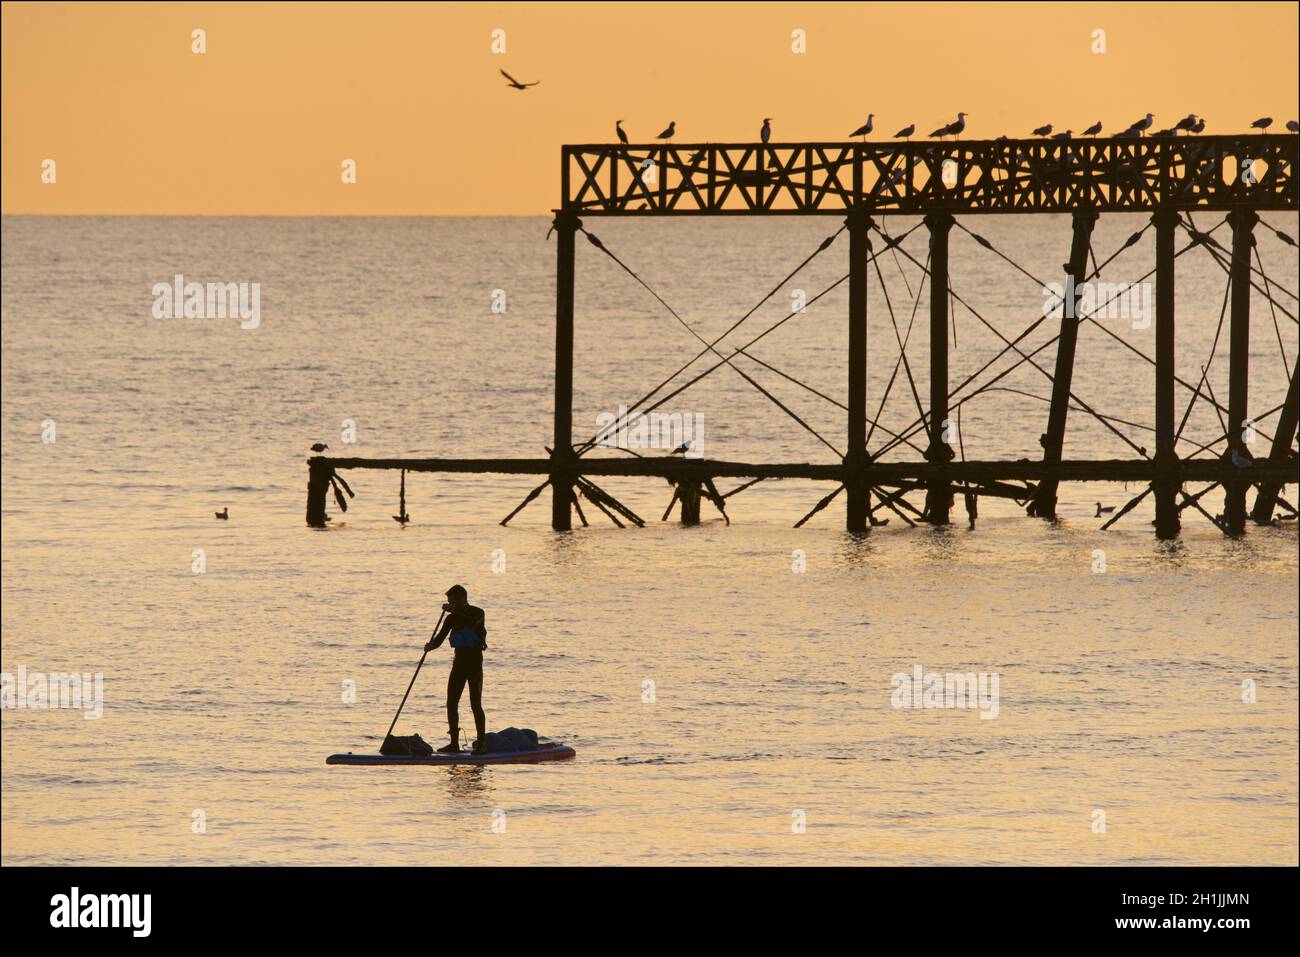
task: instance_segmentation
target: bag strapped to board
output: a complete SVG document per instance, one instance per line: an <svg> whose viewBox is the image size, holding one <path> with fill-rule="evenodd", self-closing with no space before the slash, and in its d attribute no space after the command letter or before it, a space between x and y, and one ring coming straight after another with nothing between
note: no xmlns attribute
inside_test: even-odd
<svg viewBox="0 0 1300 957"><path fill-rule="evenodd" d="M431 756L434 752L434 748L417 733L409 736L397 736L389 734L385 739L379 750L380 755Z"/></svg>

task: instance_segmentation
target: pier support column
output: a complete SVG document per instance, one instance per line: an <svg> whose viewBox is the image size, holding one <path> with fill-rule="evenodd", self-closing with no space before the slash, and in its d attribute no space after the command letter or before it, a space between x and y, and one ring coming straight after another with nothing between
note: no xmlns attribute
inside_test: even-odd
<svg viewBox="0 0 1300 957"><path fill-rule="evenodd" d="M847 452L844 458L847 499L847 531L864 533L869 527L869 490L865 475L868 458L866 449L868 268L871 246L869 235L873 220L861 210L852 210L846 221L849 234L849 287Z"/></svg>
<svg viewBox="0 0 1300 957"><path fill-rule="evenodd" d="M1253 245L1253 229L1259 218L1252 210L1240 209L1228 214L1233 233L1231 262L1230 343L1230 363L1228 409L1228 432L1225 459L1230 461L1234 452L1248 456L1244 438L1245 424L1247 420L1250 326L1250 264ZM1224 519L1230 534L1242 534L1245 528L1248 481L1233 481L1224 483L1225 493Z"/></svg>
<svg viewBox="0 0 1300 957"><path fill-rule="evenodd" d="M701 500L701 487L699 481L688 479L677 482L680 506L680 523L685 526L693 526L700 524Z"/></svg>
<svg viewBox="0 0 1300 957"><path fill-rule="evenodd" d="M927 461L945 467L955 455L946 440L948 429L948 303L949 299L948 272L949 233L954 221L948 213L931 213L924 220L930 232L930 388L929 444L926 453ZM948 476L929 479L924 516L932 525L948 524L952 497Z"/></svg>
<svg viewBox="0 0 1300 957"><path fill-rule="evenodd" d="M1154 214L1156 249L1155 335L1155 455L1156 477L1154 484L1157 537L1164 539L1176 537L1181 529L1177 498L1181 485L1175 441L1175 229L1179 220L1177 212L1163 208Z"/></svg>
<svg viewBox="0 0 1300 957"><path fill-rule="evenodd" d="M1298 385L1300 381L1300 358L1292 372L1286 398L1281 412L1269 457L1275 462L1285 460L1290 453L1291 445L1297 434L1297 427L1300 420ZM1282 484L1273 480L1260 485L1251 516L1257 524L1269 524Z"/></svg>
<svg viewBox="0 0 1300 957"><path fill-rule="evenodd" d="M570 531L576 458L572 443L572 379L573 367L575 235L582 222L572 213L560 211L555 215L554 226L557 237L557 268L556 291L554 440L551 456L552 528L558 531Z"/></svg>
<svg viewBox="0 0 1300 957"><path fill-rule="evenodd" d="M1043 463L1055 464L1061 461L1072 383L1072 377L1080 320L1077 314L1079 291L1086 279L1087 261L1090 238L1098 215L1092 210L1080 210L1073 213L1073 233L1069 261L1065 264L1066 284L1047 429L1040 440L1044 453ZM1028 514L1050 519L1055 519L1059 479L1049 472L1040 483L1034 497L1027 510Z"/></svg>
<svg viewBox="0 0 1300 957"><path fill-rule="evenodd" d="M334 468L325 457L317 456L309 459L309 477L306 518L308 526L322 528L327 527L326 510L327 492L329 488L329 480Z"/></svg>

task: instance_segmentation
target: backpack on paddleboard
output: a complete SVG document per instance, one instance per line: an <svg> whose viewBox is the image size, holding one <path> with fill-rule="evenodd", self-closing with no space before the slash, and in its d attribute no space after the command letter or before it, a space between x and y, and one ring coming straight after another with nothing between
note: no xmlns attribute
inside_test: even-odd
<svg viewBox="0 0 1300 957"><path fill-rule="evenodd" d="M407 736L388 735L378 751L382 755L431 756L435 749L418 734Z"/></svg>

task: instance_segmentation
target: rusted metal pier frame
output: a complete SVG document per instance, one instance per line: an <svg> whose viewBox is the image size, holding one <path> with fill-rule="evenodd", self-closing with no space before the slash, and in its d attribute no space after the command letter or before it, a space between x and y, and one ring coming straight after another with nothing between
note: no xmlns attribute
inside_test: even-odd
<svg viewBox="0 0 1300 957"><path fill-rule="evenodd" d="M1128 460L1069 460L1052 463L1038 461L876 462L870 468L872 485L925 485L939 477L951 482L991 485L1007 481L1039 482L1051 476L1061 481L1094 481L1153 482L1162 475L1159 465L1150 459ZM583 475L623 477L659 477L686 484L721 478L796 479L843 482L851 476L850 467L842 463L754 463L665 457L661 458L584 458L581 467ZM308 524L323 527L330 475L352 469L462 474L551 475L554 461L548 458L441 458L411 459L349 458L318 456L309 458ZM1296 460L1257 459L1247 471L1219 459L1187 459L1175 465L1177 481L1223 482L1241 479L1246 474L1250 483L1296 483L1300 478Z"/></svg>
<svg viewBox="0 0 1300 957"><path fill-rule="evenodd" d="M1031 514L1054 518L1060 481L1147 481L1155 493L1157 535L1177 535L1183 481L1221 482L1226 492L1224 528L1235 533L1244 528L1246 491L1252 484L1260 487L1251 516L1259 523L1270 519L1281 483L1296 482L1296 464L1290 449L1296 430L1296 377L1292 377L1269 459L1239 467L1249 420L1246 394L1252 233L1260 211L1299 209L1296 174L1300 137L1246 134L1233 136L885 143L593 144L562 147L562 200L553 223L558 238L554 423L551 459L310 459L308 524L324 526L328 481L336 469L367 468L546 475L552 490L552 528L568 531L583 475L663 476L684 490L682 520L698 521L700 484L719 477L820 479L840 482L847 489L847 528L857 533L869 526L871 487L908 485L926 491L926 521L947 523L954 483L1017 499L1019 490L997 485L1006 480L1039 483L1025 491ZM835 464L754 464L672 459L607 460L583 458L573 450L572 413L576 235L585 217L761 216L824 215L845 217L849 241L847 453ZM959 214L1070 213L1074 230L1065 277L1076 286L1086 278L1089 238L1100 213L1147 213L1156 233L1155 457L1150 460L1067 461L1062 459L1079 324L1068 307L1061 322L1042 462L954 462L948 442L948 232ZM923 215L930 234L930 386L925 463L872 461L865 446L867 394L867 272L873 216ZM1232 222L1229 433L1224 458L1179 460L1175 453L1174 238L1181 213L1227 211ZM1263 161L1266 171L1256 180L1238 174L1248 161Z"/></svg>

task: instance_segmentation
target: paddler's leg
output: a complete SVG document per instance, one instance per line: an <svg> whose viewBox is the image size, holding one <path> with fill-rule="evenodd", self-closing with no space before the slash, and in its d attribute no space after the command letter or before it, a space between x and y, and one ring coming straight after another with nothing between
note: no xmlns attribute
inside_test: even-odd
<svg viewBox="0 0 1300 957"><path fill-rule="evenodd" d="M486 717L481 702L483 682L482 657L481 652L475 655L475 661L468 677L471 707L473 712L477 733L476 747L475 751L485 751Z"/></svg>
<svg viewBox="0 0 1300 957"><path fill-rule="evenodd" d="M463 666L458 654L454 659L447 686L447 699L446 703L451 743L437 750L444 753L460 751L459 739L458 703L467 680L468 676Z"/></svg>

